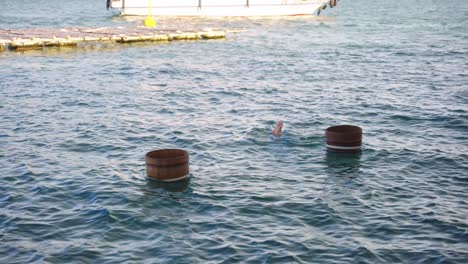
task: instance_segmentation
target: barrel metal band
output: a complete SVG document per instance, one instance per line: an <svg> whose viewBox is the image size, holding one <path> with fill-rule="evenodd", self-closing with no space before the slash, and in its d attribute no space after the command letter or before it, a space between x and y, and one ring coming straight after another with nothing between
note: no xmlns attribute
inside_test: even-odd
<svg viewBox="0 0 468 264"><path fill-rule="evenodd" d="M340 146L330 145L326 144L326 147L332 149L348 150L356 150L361 149L361 146L346 147Z"/></svg>
<svg viewBox="0 0 468 264"><path fill-rule="evenodd" d="M186 162L182 162L184 163L180 163L168 165L161 165L155 164L147 163L146 162L147 166L155 168L165 168L180 167L184 166L188 163Z"/></svg>
<svg viewBox="0 0 468 264"><path fill-rule="evenodd" d="M158 179L153 177L149 177L149 178L154 179L160 181L169 182L178 181L189 177L190 174L186 174L186 175L180 177L169 179Z"/></svg>
<svg viewBox="0 0 468 264"><path fill-rule="evenodd" d="M336 146L351 147L358 146L362 145L362 140L359 140L346 142L334 140L329 140L327 139L325 143L332 146Z"/></svg>

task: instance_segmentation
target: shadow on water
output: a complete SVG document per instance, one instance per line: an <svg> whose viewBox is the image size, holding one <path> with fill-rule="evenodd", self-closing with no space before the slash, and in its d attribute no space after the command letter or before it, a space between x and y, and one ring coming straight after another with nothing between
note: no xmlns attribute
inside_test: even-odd
<svg viewBox="0 0 468 264"><path fill-rule="evenodd" d="M183 180L178 181L174 182L165 182L152 179L148 177L147 176L146 183L146 191L152 192L150 191L157 189L162 189L166 191L173 192L182 192L186 190L190 182L192 175L191 176Z"/></svg>
<svg viewBox="0 0 468 264"><path fill-rule="evenodd" d="M327 151L325 159L326 168L326 172L331 176L344 176L353 178L357 177L360 172L361 163L360 165L362 153L336 153Z"/></svg>

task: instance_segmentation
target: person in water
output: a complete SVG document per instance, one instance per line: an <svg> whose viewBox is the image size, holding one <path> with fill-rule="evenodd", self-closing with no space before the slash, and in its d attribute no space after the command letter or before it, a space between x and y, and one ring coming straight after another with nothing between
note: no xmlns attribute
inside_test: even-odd
<svg viewBox="0 0 468 264"><path fill-rule="evenodd" d="M283 122L282 121L278 121L275 126L275 127L272 132L273 136L277 137L281 137L282 133Z"/></svg>

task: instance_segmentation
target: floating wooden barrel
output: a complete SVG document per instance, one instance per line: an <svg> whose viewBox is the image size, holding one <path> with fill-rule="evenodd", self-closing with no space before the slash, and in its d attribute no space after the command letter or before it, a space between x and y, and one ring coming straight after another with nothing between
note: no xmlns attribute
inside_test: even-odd
<svg viewBox="0 0 468 264"><path fill-rule="evenodd" d="M360 127L351 125L342 125L330 127L326 129L326 146L328 151L335 152L352 153L356 153L361 151L362 139L362 130Z"/></svg>
<svg viewBox="0 0 468 264"><path fill-rule="evenodd" d="M147 153L145 157L147 175L152 178L163 181L175 181L184 179L189 176L189 155L187 151L178 149L162 149L160 150L155 150Z"/></svg>

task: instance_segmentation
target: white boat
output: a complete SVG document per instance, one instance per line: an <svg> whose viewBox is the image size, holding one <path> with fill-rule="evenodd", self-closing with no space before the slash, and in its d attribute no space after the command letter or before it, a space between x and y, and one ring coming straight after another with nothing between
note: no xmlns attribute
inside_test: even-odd
<svg viewBox="0 0 468 264"><path fill-rule="evenodd" d="M253 16L291 16L320 14L320 10L324 9L328 6L333 7L337 4L337 0L107 0L107 4L108 8L120 9L121 15L130 15L145 16L149 14L156 16L199 16L210 17Z"/></svg>

